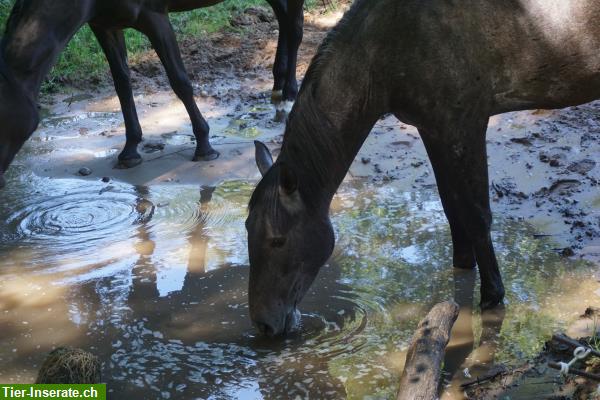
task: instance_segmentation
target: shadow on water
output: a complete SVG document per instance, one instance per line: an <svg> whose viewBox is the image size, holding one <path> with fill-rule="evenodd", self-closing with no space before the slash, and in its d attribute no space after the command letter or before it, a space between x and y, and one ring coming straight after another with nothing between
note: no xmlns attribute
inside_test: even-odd
<svg viewBox="0 0 600 400"><path fill-rule="evenodd" d="M90 349L103 360L103 373L114 398L205 398L209 399L334 398L393 398L408 342L419 319L437 302L455 297L462 308L445 361L446 398L461 398L450 394L461 381L465 367L474 376L489 369L495 361L506 362L535 354L553 331L568 323L588 305L597 304L598 283L580 280L590 274L591 266L561 258L552 251L552 243L534 238L534 227L498 219L495 238L508 290L506 312L484 313L477 312L478 282L476 272L452 270L449 233L439 200L434 192L405 193L391 185L377 186L355 182L343 186L331 209L339 243L333 256L302 303L303 321L300 331L284 340L270 341L257 336L248 319L247 289L248 273L244 224L246 204L253 185L242 182L226 182L215 188L174 185L150 187L45 179L13 173L11 183L3 193L0 217L0 381L31 382L45 353L53 347L66 344Z"/></svg>

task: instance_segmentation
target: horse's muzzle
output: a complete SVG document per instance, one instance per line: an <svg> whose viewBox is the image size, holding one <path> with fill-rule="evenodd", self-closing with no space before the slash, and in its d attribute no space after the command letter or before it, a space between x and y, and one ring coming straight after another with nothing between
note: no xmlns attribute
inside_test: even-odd
<svg viewBox="0 0 600 400"><path fill-rule="evenodd" d="M274 337L288 334L297 330L300 320L300 312L295 308L282 318L274 315L265 316L253 320L254 325L261 334L271 338Z"/></svg>

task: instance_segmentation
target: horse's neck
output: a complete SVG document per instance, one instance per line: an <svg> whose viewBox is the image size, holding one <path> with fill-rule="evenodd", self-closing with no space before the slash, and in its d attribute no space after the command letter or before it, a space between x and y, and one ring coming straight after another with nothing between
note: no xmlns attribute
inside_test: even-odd
<svg viewBox="0 0 600 400"><path fill-rule="evenodd" d="M25 91L34 97L38 96L42 82L56 61L60 53L77 30L87 21L91 9L90 2L84 0L70 4L68 10L60 10L58 5L56 10L49 11L45 9L32 14L29 9L23 11L23 15L19 15L14 22L13 26L6 33L2 41L1 53L6 67L12 75L15 81L19 83Z"/></svg>
<svg viewBox="0 0 600 400"><path fill-rule="evenodd" d="M287 126L281 153L278 159L291 165L300 179L300 184L309 186L308 192L314 197L313 202L328 209L333 196L346 175L353 161L373 126L384 110L369 97L370 92L368 76L343 69L338 62L331 62L307 76ZM348 73L355 78L354 85L348 86Z"/></svg>

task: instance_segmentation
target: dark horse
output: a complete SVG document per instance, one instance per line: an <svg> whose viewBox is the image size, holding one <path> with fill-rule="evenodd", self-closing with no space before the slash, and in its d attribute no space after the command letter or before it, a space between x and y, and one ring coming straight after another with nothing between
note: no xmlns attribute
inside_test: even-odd
<svg viewBox="0 0 600 400"><path fill-rule="evenodd" d="M491 0L471 1L433 0L358 0L322 44L307 73L289 118L280 155L275 164L265 146L257 143L257 162L263 177L251 198L247 223L250 264L249 302L251 318L260 330L272 336L292 329L297 317L296 307L334 248L334 235L328 214L332 198L364 141L377 120L386 113L393 113L400 121L417 126L433 167L444 210L450 225L453 245L453 265L458 268L479 268L481 283L481 308L492 308L503 301L504 289L490 234L491 219L486 148L486 132L489 116L510 111L538 108L562 108L600 98L600 3L594 0Z"/></svg>
<svg viewBox="0 0 600 400"><path fill-rule="evenodd" d="M39 120L36 103L42 81L70 39L87 22L96 36L108 60L125 121L126 133L126 144L119 156L119 164L124 167L132 167L142 162L137 147L142 139L142 131L138 120L131 87L123 28L134 28L147 36L164 66L173 90L184 104L190 117L197 142L194 161L216 159L219 154L209 144L209 127L195 104L193 90L184 66L173 29L168 18L168 12L186 11L216 4L223 0L17 0L7 22L6 31L0 46L0 116L4 126L0 131L0 188L4 186L4 174L16 154L36 128ZM297 94L296 65L298 48L302 39L303 23L303 0L267 0L272 7L279 22L279 40L273 70L274 78L273 101L285 107L293 101Z"/></svg>

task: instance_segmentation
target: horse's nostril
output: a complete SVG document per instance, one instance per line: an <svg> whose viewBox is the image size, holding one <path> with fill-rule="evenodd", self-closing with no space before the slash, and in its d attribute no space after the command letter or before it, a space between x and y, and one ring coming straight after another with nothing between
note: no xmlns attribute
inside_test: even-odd
<svg viewBox="0 0 600 400"><path fill-rule="evenodd" d="M266 323L260 322L255 322L256 327L260 333L269 337L271 337L275 336L275 332L274 328L270 325Z"/></svg>

